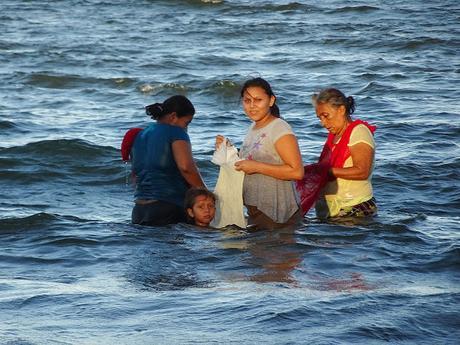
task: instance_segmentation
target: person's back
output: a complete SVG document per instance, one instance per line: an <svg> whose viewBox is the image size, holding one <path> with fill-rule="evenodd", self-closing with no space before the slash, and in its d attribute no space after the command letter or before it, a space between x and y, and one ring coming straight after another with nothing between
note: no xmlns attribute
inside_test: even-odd
<svg viewBox="0 0 460 345"><path fill-rule="evenodd" d="M204 182L193 159L190 140L186 130L193 118L195 111L193 105L185 96L177 95L169 98L162 103L156 103L146 107L146 113L157 122L151 125L137 135L131 151L133 173L136 179L135 202L132 213L132 223L143 225L163 225L181 222L186 220L183 204L186 191L190 187L205 187Z"/></svg>
<svg viewBox="0 0 460 345"><path fill-rule="evenodd" d="M188 188L188 185L180 172L174 159L171 145L174 140L181 140L190 141L188 135L182 128L166 124L152 124L141 132L137 137L133 146L132 154L133 156L133 171L136 176L136 183L135 199L152 200L160 200L170 202L179 206L182 206L185 193Z"/></svg>

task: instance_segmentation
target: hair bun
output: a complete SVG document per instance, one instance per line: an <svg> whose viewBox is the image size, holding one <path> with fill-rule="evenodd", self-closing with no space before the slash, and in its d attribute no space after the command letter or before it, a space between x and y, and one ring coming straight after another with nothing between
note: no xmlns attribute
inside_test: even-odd
<svg viewBox="0 0 460 345"><path fill-rule="evenodd" d="M353 97L352 96L348 96L346 99L347 103L347 108L349 116L350 115L354 113L355 109L355 102Z"/></svg>
<svg viewBox="0 0 460 345"><path fill-rule="evenodd" d="M161 117L162 116L164 112L164 108L162 103L155 103L145 107L146 114L152 118L153 119L157 119Z"/></svg>

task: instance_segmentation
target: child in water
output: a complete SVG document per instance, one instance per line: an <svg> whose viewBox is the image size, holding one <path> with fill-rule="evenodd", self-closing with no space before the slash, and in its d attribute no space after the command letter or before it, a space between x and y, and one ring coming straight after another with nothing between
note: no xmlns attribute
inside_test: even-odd
<svg viewBox="0 0 460 345"><path fill-rule="evenodd" d="M214 218L216 210L215 204L216 202L216 196L211 192L204 188L192 188L187 191L185 198L185 209L187 217L189 223L201 227L209 227L209 225Z"/></svg>

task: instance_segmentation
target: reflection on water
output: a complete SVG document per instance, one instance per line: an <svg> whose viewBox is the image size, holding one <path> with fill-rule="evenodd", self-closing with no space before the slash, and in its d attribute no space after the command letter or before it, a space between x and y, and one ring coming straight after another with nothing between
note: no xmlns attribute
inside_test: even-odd
<svg viewBox="0 0 460 345"><path fill-rule="evenodd" d="M301 261L300 251L294 247L296 243L294 234L295 228L287 228L274 231L259 231L255 233L249 233L241 229L232 228L226 227L222 232L221 248L226 249L237 249L248 255L244 255L242 260L250 269L246 270L244 274L238 277L233 276L232 280L241 280L261 282L282 282L296 285L296 281L291 273Z"/></svg>
<svg viewBox="0 0 460 345"><path fill-rule="evenodd" d="M337 235L332 232L330 237L319 234L305 232L306 228L286 228L269 231L248 232L235 226L229 226L223 229L203 229L187 225L187 233L197 235L206 234L212 243L207 244L212 247L216 245L221 251L207 254L202 252L201 255L210 260L209 254L215 261L215 256L220 256L226 262L225 267L231 267L230 272L224 272L225 280L235 281L248 281L262 283L284 283L291 287L307 287L311 289L322 291L326 290L339 291L369 290L374 288L373 284L367 283L363 273L355 270L343 271L339 269L334 275L330 273L326 276L323 272L308 266L310 255L313 263L318 258L318 248L326 251L344 248L352 248L352 244L348 240L354 238L361 240L366 237L365 231L342 235ZM311 224L329 224L337 227L337 222L323 223L312 221ZM365 254L354 260L360 261L367 260ZM347 219L344 224L355 224L352 219ZM363 225L367 221L354 220Z"/></svg>
<svg viewBox="0 0 460 345"><path fill-rule="evenodd" d="M136 254L138 259L129 275L128 280L146 290L159 291L170 291L194 288L210 288L223 284L239 282L270 283L281 284L291 288L304 288L316 291L355 292L373 290L383 287L381 283L377 284L374 278L367 277L369 269L381 269L373 266L382 253L369 251L366 242L379 228L378 221L349 219L344 222L321 222L315 219L307 219L304 225L296 228L288 227L279 230L250 232L232 225L222 229L205 229L186 224L179 224L162 229L143 227L137 227L136 232L141 230L149 237L145 239L144 248Z"/></svg>
<svg viewBox="0 0 460 345"><path fill-rule="evenodd" d="M252 281L263 282L282 282L296 285L297 282L292 273L295 268L300 264L301 260L300 252L294 246L296 242L293 228L287 228L276 231L265 231L256 239L252 242L248 249L250 254L249 262L258 268L259 272L247 278Z"/></svg>
<svg viewBox="0 0 460 345"><path fill-rule="evenodd" d="M373 285L367 283L362 273L354 272L349 273L349 277L345 278L331 279L324 281L321 287L325 290L331 290L341 292L364 291L371 290L375 288Z"/></svg>

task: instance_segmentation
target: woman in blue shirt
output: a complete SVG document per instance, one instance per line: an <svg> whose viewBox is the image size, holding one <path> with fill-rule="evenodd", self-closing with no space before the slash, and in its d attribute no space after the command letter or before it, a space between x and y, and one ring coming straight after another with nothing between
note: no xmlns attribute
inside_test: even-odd
<svg viewBox="0 0 460 345"><path fill-rule="evenodd" d="M169 98L162 103L156 103L146 107L146 113L157 121L143 130L137 135L131 151L133 171L136 177L135 204L132 213L132 223L142 225L164 225L186 221L184 210L184 199L186 191L191 187L206 187L193 159L190 140L186 130L193 118L195 111L193 104L185 96L177 95Z"/></svg>

